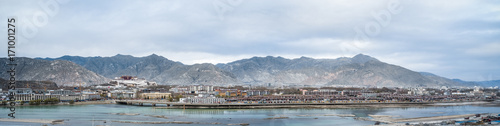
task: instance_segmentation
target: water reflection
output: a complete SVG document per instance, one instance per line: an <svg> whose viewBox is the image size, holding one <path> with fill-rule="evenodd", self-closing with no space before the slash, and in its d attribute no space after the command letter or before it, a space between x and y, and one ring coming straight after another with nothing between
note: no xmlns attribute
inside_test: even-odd
<svg viewBox="0 0 500 126"><path fill-rule="evenodd" d="M429 116L437 116L491 112L496 113L500 113L500 107L484 106L449 106L427 107L393 108L354 108L332 109L156 109L152 107L147 107L123 105L105 104L107 105L84 105L62 106L21 106L17 108L17 118L28 119L62 119L66 120L64 125L92 125L92 123L102 125L135 125L133 124L114 122L112 121L154 121L158 122L173 121L185 121L196 122L196 124L189 124L190 126L197 125L206 125L214 123L219 123L223 125L241 123L250 123L250 125L272 125L276 126L283 125L371 125L375 122L356 120L353 118L360 117L368 117L368 115L388 115L397 116L394 118L409 118ZM39 124L27 123L1 122L4 125L37 125ZM282 119L265 119L271 117L289 117ZM332 116L330 115L343 115L353 114L356 117L345 116ZM8 111L6 107L2 107L0 111ZM111 113L125 113L123 114L109 114ZM143 124L147 126L152 124Z"/></svg>
<svg viewBox="0 0 500 126"><path fill-rule="evenodd" d="M214 115L221 115L227 112L232 112L228 110L214 109L189 109L187 110L182 110L183 114L200 114L205 115L203 114ZM235 112L237 111L232 111Z"/></svg>

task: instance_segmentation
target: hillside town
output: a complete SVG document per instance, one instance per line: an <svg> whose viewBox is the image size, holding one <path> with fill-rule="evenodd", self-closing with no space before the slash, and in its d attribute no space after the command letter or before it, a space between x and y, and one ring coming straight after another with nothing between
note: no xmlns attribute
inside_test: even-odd
<svg viewBox="0 0 500 126"><path fill-rule="evenodd" d="M401 102L457 102L468 101L491 100L496 99L500 93L498 87L491 87L451 88L444 86L438 89L434 88L408 88L386 87L379 88L371 87L349 87L345 86L339 87L303 87L299 88L295 87L274 87L270 85L263 87L253 87L249 85L220 86L196 84L194 85L160 85L155 82L151 82L144 79L131 76L121 76L116 78L105 84L94 85L87 87L76 86L72 87L62 87L58 89L35 89L19 87L14 90L8 90L2 91L1 99L5 105L8 100L7 95L12 93L15 94L15 100L21 105L28 103L32 104L32 101L43 101L49 99L63 103L108 100L112 99L117 100L129 99L132 100L161 100L169 102L174 102L196 104L261 104L284 103L367 103L382 102L386 103Z"/></svg>

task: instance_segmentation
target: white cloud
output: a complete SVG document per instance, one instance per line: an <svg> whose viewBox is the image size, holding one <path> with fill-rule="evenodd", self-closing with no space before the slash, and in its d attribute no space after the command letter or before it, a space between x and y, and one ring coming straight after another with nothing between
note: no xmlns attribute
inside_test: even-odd
<svg viewBox="0 0 500 126"><path fill-rule="evenodd" d="M482 56L500 56L500 42L496 42L498 43L487 43L479 45L473 48L468 49L466 52L473 55Z"/></svg>
<svg viewBox="0 0 500 126"><path fill-rule="evenodd" d="M369 22L376 22L371 13L387 9L388 0L384 1L365 0L361 1L338 0L334 1L314 0L310 1L292 0L271 1L259 0L244 1L223 15L224 20L220 20L211 0L205 1L176 0L168 1L123 1L119 0L103 1L71 1L61 6L58 14L50 18L48 24L38 28L38 34L33 38L19 41L17 50L20 56L35 57L57 57L65 55L96 56L112 56L118 54L128 54L136 56L144 56L155 53L174 60L189 64L208 62L213 63L223 63L254 56L282 56L288 58L296 58L303 56L318 58L336 58L342 56L353 56L359 53L367 54L388 62L419 71L429 71L443 76L474 79L467 75L457 74L462 72L500 74L499 62L500 44L496 41L500 39L500 19L498 6L500 3L495 1L434 1L430 0L416 1L400 1L403 12L391 15L391 21L387 26L380 29L380 34L370 37L369 41L352 41L356 34L353 30L354 27L362 27ZM30 21L35 11L42 11L37 0L26 1L4 0L0 2L0 18L4 20L8 16L18 16ZM5 44L0 44L1 51L7 48ZM470 64L458 62L475 61ZM5 29L5 25L0 25L0 29ZM6 34L4 30L0 30L0 34ZM1 56L7 56L4 52Z"/></svg>

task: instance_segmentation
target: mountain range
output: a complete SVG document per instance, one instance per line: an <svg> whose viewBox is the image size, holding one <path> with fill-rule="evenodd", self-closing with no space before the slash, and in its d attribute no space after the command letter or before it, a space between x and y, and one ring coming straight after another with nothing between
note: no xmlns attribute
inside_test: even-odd
<svg viewBox="0 0 500 126"><path fill-rule="evenodd" d="M16 83L14 86L17 88L28 88L26 87L33 89L49 89L49 90L53 89L57 89L58 87L56 83L51 81L16 81ZM5 90L9 90L9 81L4 79L0 78L0 89Z"/></svg>
<svg viewBox="0 0 500 126"><path fill-rule="evenodd" d="M109 57L93 57L65 56L57 58L18 58L18 80L47 80L56 82L60 86L65 86L83 82L90 85L95 84L105 83L113 78L125 75L135 76L166 85L179 84L213 84L217 85L236 84L269 85L277 86L296 85L322 86L333 85L362 86L397 87L429 87L452 86L470 86L478 83L461 82L442 77L429 73L421 72L417 72L395 65L385 63L367 55L359 54L351 58L345 57L334 59L316 59L305 57L290 59L270 56L264 57L254 57L247 59L243 59L228 63L215 65L207 63L190 65L182 64L154 54L144 57L135 57L128 55L119 55ZM0 76L5 79L9 75L4 71L0 71ZM0 58L0 61L7 62L7 58ZM7 69L7 65L3 65L1 69Z"/></svg>
<svg viewBox="0 0 500 126"><path fill-rule="evenodd" d="M92 84L96 84L105 83L110 81L110 79L95 73L73 62L64 60L56 60L52 61L21 57L14 59L17 64L16 69L16 73L15 80L32 81L51 81L57 83L58 86L71 86ZM0 66L1 71L0 72L0 77L7 80L10 76L6 70L11 68L7 66L8 58L0 58L0 62L5 63L5 64Z"/></svg>
<svg viewBox="0 0 500 126"><path fill-rule="evenodd" d="M135 76L140 78L144 78L151 81L155 81L161 84L219 84L236 83L238 82L234 76L234 75L226 71L224 71L212 64L205 63L203 64L185 65L179 62L175 62L164 57L155 54L145 57L135 57L128 55L118 55L111 57L90 57L68 56L53 59L47 58L42 60L55 61L62 60L74 62L98 74L108 78L113 78L125 75Z"/></svg>
<svg viewBox="0 0 500 126"><path fill-rule="evenodd" d="M216 65L223 69L235 74L237 78L245 83L283 84L310 85L341 85L378 86L401 87L422 87L457 86L462 86L460 83L447 79L424 76L417 72L412 71L402 67L385 63L366 55L360 54L350 58L326 59L315 59L304 57L296 59L287 59L280 57L256 57L240 60L226 64L220 64Z"/></svg>

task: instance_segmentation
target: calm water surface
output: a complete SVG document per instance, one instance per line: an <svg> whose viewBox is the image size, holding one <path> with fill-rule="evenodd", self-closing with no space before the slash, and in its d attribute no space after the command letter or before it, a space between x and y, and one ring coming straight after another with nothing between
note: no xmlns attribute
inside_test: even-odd
<svg viewBox="0 0 500 126"><path fill-rule="evenodd" d="M131 125L168 125L166 124L136 124L113 122L114 121L154 122L185 121L194 122L194 124L167 124L170 125L180 126L187 125L191 126L202 125L223 125L241 123L248 123L252 125L277 126L300 126L309 125L320 126L343 125L371 125L376 122L357 120L353 117L323 116L329 114L353 114L357 117L368 117L369 114L376 115L392 115L396 118L407 118L431 116L483 113L500 113L500 107L496 106L469 106L423 107L399 108L380 108L376 109L370 108L344 109L185 109L153 109L153 107L107 104L101 105L84 105L62 106L24 106L16 108L16 118L27 119L65 119L64 124L55 124L58 125L81 125L85 126L94 125L126 126ZM29 125L38 126L43 124L35 123L5 122L0 122L0 125ZM7 118L8 108L3 107L0 110L2 118ZM147 115L162 115L168 117L168 119L152 117ZM272 117L290 117L286 119L265 119ZM140 114L138 115L118 115L115 113L123 113ZM211 124L213 123L221 123L219 124Z"/></svg>

